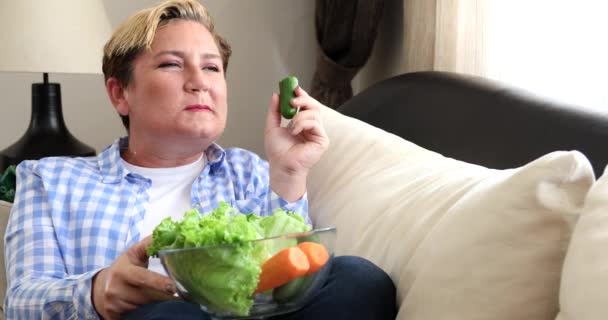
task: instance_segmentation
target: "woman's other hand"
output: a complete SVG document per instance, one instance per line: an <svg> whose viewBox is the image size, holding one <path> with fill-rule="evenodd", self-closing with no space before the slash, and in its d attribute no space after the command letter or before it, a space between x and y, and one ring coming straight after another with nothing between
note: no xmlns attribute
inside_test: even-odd
<svg viewBox="0 0 608 320"><path fill-rule="evenodd" d="M281 116L279 108L279 99L277 93L273 94L267 117L265 133L265 149L270 167L270 184L273 191L286 200L292 202L300 199L306 191L306 178L309 171L318 161L329 145L329 140L322 123L321 109L322 104L310 96L302 88L297 87L295 91L297 97L291 100L291 105L300 111L292 118L289 127L281 127Z"/></svg>
<svg viewBox="0 0 608 320"><path fill-rule="evenodd" d="M142 305L163 300L174 299L175 283L169 278L147 269L148 259L146 252L146 247L151 244L152 238L148 236L131 247L116 259L113 264L97 273L93 279L92 298L95 309L103 319L119 319L121 315Z"/></svg>

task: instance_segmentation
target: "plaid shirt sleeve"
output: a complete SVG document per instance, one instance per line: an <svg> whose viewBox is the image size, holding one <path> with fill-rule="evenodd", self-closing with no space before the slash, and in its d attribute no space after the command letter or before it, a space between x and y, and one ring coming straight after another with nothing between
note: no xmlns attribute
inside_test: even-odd
<svg viewBox="0 0 608 320"><path fill-rule="evenodd" d="M45 189L41 180L34 170L34 162L26 161L18 166L16 196L5 238L5 253L9 291L6 296L5 305L5 314L8 319L97 319L98 317L91 300L91 290L92 278L98 270L91 271L76 275L67 275L61 251L57 243L57 237L67 236L56 232L51 221Z"/></svg>
<svg viewBox="0 0 608 320"><path fill-rule="evenodd" d="M252 212L258 213L263 216L273 214L275 210L280 209L287 211L292 211L304 217L305 221L310 224L311 222L308 215L308 203L307 194L305 194L298 200L291 203L281 197L272 190L269 181L269 163L255 154L246 150L236 148L227 150L228 163L230 163L231 179L232 183L236 184L235 189L241 190L243 194L233 205L241 212L245 213Z"/></svg>

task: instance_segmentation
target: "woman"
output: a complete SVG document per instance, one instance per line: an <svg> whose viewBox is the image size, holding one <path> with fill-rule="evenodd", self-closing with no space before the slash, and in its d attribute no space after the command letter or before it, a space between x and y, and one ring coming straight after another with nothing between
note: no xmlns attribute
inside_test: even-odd
<svg viewBox="0 0 608 320"><path fill-rule="evenodd" d="M210 211L221 201L227 202L242 212L269 214L278 208L297 212L307 218L306 181L308 172L328 147L329 141L322 124L319 103L299 87L291 104L300 109L288 128L281 128L277 94L272 96L264 134L267 163L253 153L240 149L223 149L215 143L225 129L227 112L227 90L225 74L231 52L230 45L215 32L212 20L203 6L192 0L173 0L140 12L129 18L116 30L104 48L103 68L108 96L127 128L128 137L119 139L95 158L52 158L23 162L18 169L18 189L6 236L6 248L9 288L5 305L8 318L102 319L168 319L187 318L206 319L206 315L196 306L174 299L175 285L162 271L157 261L149 261L145 253L153 228L167 215L177 219L189 208L199 205L201 213ZM333 265L328 282L311 304L283 319L359 318L372 319L394 318L394 286L382 271L363 259L351 257L338 257Z"/></svg>

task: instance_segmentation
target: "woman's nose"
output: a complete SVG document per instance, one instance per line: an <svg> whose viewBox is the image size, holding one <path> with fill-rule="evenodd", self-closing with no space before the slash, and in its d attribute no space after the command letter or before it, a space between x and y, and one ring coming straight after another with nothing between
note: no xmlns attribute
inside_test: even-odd
<svg viewBox="0 0 608 320"><path fill-rule="evenodd" d="M193 92L208 91L210 85L209 81L205 77L203 70L196 68L190 68L192 69L188 72L188 76L186 81L185 86L186 91Z"/></svg>

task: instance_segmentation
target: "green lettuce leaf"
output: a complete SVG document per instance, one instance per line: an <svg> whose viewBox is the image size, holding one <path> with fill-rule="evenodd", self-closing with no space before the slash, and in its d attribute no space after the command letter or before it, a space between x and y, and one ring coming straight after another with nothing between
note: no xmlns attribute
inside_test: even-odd
<svg viewBox="0 0 608 320"><path fill-rule="evenodd" d="M256 228L263 238L273 237L283 235L308 231L312 228L304 222L304 218L301 216L292 212L286 212L280 209L275 211L273 215L262 217L254 215L250 215L248 219ZM280 239L269 241L266 245L268 251L273 255L285 248L297 245L297 239L292 238L290 239Z"/></svg>

